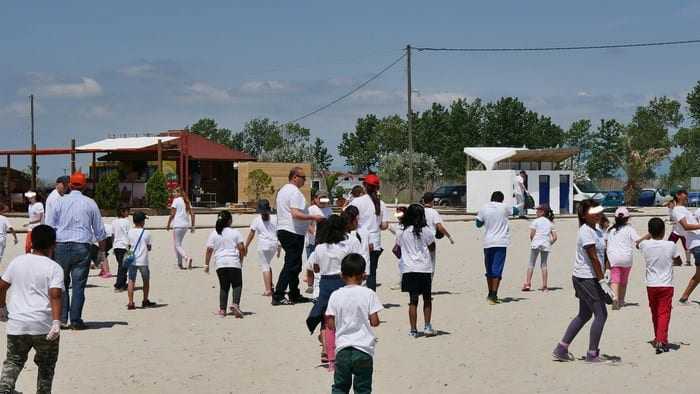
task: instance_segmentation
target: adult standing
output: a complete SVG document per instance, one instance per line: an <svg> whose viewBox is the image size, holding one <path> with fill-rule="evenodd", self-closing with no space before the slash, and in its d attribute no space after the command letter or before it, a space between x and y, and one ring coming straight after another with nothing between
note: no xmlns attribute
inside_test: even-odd
<svg viewBox="0 0 700 394"><path fill-rule="evenodd" d="M70 181L68 176L60 176L56 180L55 188L51 192L46 199L45 204L45 217L47 218L52 215L56 204L58 200L67 193L69 192L69 183Z"/></svg>
<svg viewBox="0 0 700 394"><path fill-rule="evenodd" d="M170 231L172 225L173 233L173 238L174 248L177 260L177 264L180 269L185 269L183 262L187 262L187 269L192 269L192 258L188 255L183 246L183 241L188 229L194 234L195 228L195 215L188 197L181 187L175 189L176 196L171 203L171 210L166 229Z"/></svg>
<svg viewBox="0 0 700 394"><path fill-rule="evenodd" d="M369 234L370 262L370 266L369 275L366 282L367 287L376 291L377 280L376 275L379 259L383 251L381 244L381 231L387 229L389 216L384 202L380 200L378 194L380 187L380 178L375 174L370 173L365 177L363 182L366 193L352 200L351 205L357 207L359 212L358 223L358 229Z"/></svg>
<svg viewBox="0 0 700 394"><path fill-rule="evenodd" d="M27 235L25 241L25 253L30 253L32 249L31 232L33 228L43 223L44 221L45 213L44 206L41 201L41 197L34 191L29 191L24 194L28 201L28 214L29 222L24 225L27 229Z"/></svg>
<svg viewBox="0 0 700 394"><path fill-rule="evenodd" d="M100 211L94 200L82 194L86 184L86 176L79 171L70 175L70 184L71 192L58 199L54 210L47 224L56 230L56 239L55 260L64 270L64 292L62 303L61 321L63 325L67 325L70 317L70 327L78 331L87 327L82 318L82 312L85 301L84 291L87 283L90 265L90 248L93 240L97 240L99 247L98 258L100 262L105 260L105 246L106 233ZM72 284L72 295L68 290Z"/></svg>
<svg viewBox="0 0 700 394"><path fill-rule="evenodd" d="M515 195L516 199L516 205L519 211L518 214L520 218L524 218L526 213L527 203L526 197L528 192L527 188L528 178L527 172L522 169L516 177L516 191Z"/></svg>
<svg viewBox="0 0 700 394"><path fill-rule="evenodd" d="M571 361L575 359L568 350L571 343L583 326L594 316L593 322L591 326L589 347L585 359L588 362L598 363L607 361L600 357L599 345L607 317L606 303L612 302L613 292L604 278L605 265L605 243L604 232L597 227L604 208L592 200L583 200L578 212L579 224L575 260L572 281L576 296L579 300L579 311L577 316L571 321L562 339L553 351L553 356L556 361Z"/></svg>
<svg viewBox="0 0 700 394"><path fill-rule="evenodd" d="M278 281L271 301L272 305L290 305L294 303L309 302L308 298L301 296L299 288L299 275L302 269L302 260L305 237L310 221L320 221L324 217L319 215L311 215L307 214L306 200L300 190L306 180L306 176L302 167L295 167L290 170L288 178L289 182L279 190L276 198L277 216L277 237L285 252L284 265L279 275ZM289 299L285 298L285 292L289 287Z"/></svg>
<svg viewBox="0 0 700 394"><path fill-rule="evenodd" d="M688 193L684 190L680 190L676 192L676 206L673 210L673 217L681 227L679 229L684 233L679 235L685 236L688 249L693 256L696 268L696 272L689 282L679 301L680 305L689 305L688 300L691 294L700 282L700 234L697 233L700 228L700 224L697 217L686 207L688 199Z"/></svg>
<svg viewBox="0 0 700 394"><path fill-rule="evenodd" d="M511 239L508 219L510 215L510 209L503 203L504 199L504 194L500 191L492 192L491 201L479 210L476 219L476 223L477 227L484 227L484 232L483 245L485 261L486 278L488 289L488 293L487 300L490 304L495 305L500 303L497 294L502 277L503 270L506 258L506 253Z"/></svg>

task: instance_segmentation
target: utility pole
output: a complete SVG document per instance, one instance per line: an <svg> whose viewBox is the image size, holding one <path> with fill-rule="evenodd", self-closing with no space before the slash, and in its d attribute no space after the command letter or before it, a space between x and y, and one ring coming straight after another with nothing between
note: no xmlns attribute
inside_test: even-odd
<svg viewBox="0 0 700 394"><path fill-rule="evenodd" d="M33 191L36 191L37 184L36 179L37 179L36 156L35 132L34 121L34 96L32 93L30 96L30 111L31 133L31 187Z"/></svg>
<svg viewBox="0 0 700 394"><path fill-rule="evenodd" d="M410 203L414 203L414 189L415 191L414 182L414 165L413 161L414 157L413 139L412 130L412 92L411 69L411 45L406 45L407 61L407 118L409 150L409 193Z"/></svg>

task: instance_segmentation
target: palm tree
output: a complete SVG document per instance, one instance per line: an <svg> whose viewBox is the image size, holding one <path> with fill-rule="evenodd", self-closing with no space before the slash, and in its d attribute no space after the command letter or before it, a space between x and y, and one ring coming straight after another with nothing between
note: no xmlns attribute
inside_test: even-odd
<svg viewBox="0 0 700 394"><path fill-rule="evenodd" d="M624 187L625 201L625 205L632 206L637 204L640 190L640 183L652 169L668 156L670 152L669 148L660 148L634 149L629 133L626 133L622 138L622 146L625 152L620 155L611 155L612 158L617 161L621 169L626 173L627 181Z"/></svg>

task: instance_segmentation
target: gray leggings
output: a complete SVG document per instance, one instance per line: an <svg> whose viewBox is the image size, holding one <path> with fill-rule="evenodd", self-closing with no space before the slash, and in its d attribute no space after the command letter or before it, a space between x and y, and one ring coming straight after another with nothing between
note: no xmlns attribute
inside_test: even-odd
<svg viewBox="0 0 700 394"><path fill-rule="evenodd" d="M579 314L572 320L567 329L562 340L563 344L570 344L586 323L591 319L592 315L595 315L590 331L589 351L596 351L598 350L603 330L607 317L607 310L604 301L600 300L595 301L588 299L579 299Z"/></svg>
<svg viewBox="0 0 700 394"><path fill-rule="evenodd" d="M549 252L538 248L536 249L531 249L529 264L529 268L534 268L536 264L537 257L540 256L540 267L544 270L547 266Z"/></svg>

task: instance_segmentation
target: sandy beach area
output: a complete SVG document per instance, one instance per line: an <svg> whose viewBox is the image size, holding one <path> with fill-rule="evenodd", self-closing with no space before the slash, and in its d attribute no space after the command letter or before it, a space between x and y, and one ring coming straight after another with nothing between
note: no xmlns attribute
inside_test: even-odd
<svg viewBox="0 0 700 394"><path fill-rule="evenodd" d="M487 305L481 244L482 233L470 222L449 222L446 226L458 244L440 240L434 284L433 324L440 336L414 339L408 336L407 294L389 289L399 281L396 258L387 249L380 259L378 295L383 304L374 364L374 393L571 393L652 392L698 393L698 385L692 377L692 368L700 363L700 353L692 346L699 335L700 313L697 300L687 307L674 305L669 340L680 345L679 350L657 355L647 342L654 336L643 279L644 263L637 253L627 297L633 305L618 311L610 311L601 345L602 353L622 357L620 364L590 365L583 362L554 363L549 355L579 307L570 286L577 227L576 219L562 219L555 222L559 237L549 261L551 292L521 292L529 251L526 220L511 221L512 240L499 296L507 302L496 306ZM150 256L152 299L161 305L155 309L127 311L127 293L113 293L113 280L98 278L96 269L91 272L83 316L91 330L62 332L60 354L54 382L55 393L161 393L184 392L207 393L329 393L333 375L319 365L319 348L316 336L309 335L304 323L311 304L271 307L269 298L262 296L263 284L255 252L244 263L243 310L249 314L243 319L215 317L218 306L218 283L215 273L203 273L204 243L211 229L201 229L185 237L185 247L195 258L196 270L177 271L170 233L161 230L153 231L153 249ZM18 392L35 392L36 369L31 356L17 384ZM695 268L683 266L675 269L676 300ZM588 344L588 325L570 347L577 357L584 355ZM20 245L14 246L9 239L1 270L19 253L25 237L20 235ZM640 234L645 233L647 218L635 217L631 222ZM254 216L235 216L234 225L248 225ZM387 231L382 237L386 249L393 247L393 236ZM213 224L215 215L199 216L200 224ZM147 225L164 225L164 217L152 218ZM281 259L273 263L275 279L282 265ZM532 282L535 289L541 283L538 269ZM19 228L25 219L12 218L12 224ZM114 256L110 254L111 271L116 272ZM5 349L5 336L0 336L0 349ZM698 292L690 300L700 299ZM423 318L419 312L419 329Z"/></svg>

